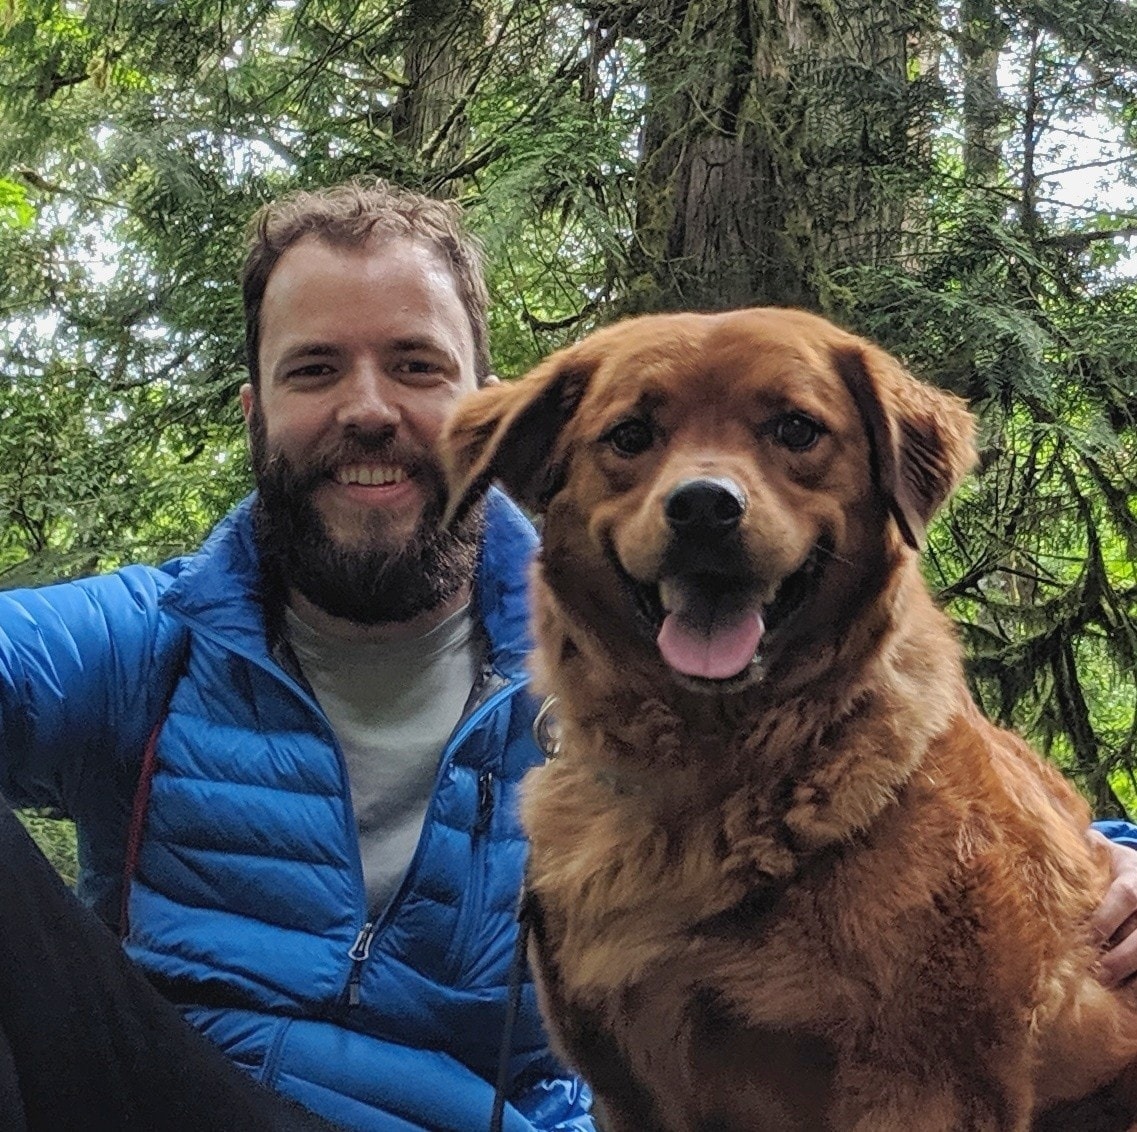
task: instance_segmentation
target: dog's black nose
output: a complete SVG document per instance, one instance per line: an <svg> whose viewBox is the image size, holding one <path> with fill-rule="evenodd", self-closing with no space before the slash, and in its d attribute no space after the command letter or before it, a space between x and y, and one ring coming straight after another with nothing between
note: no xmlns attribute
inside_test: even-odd
<svg viewBox="0 0 1137 1132"><path fill-rule="evenodd" d="M725 535L736 529L746 508L746 498L741 488L730 479L717 477L686 480L677 485L666 498L664 505L665 518L675 532L684 534L701 533L711 535Z"/></svg>

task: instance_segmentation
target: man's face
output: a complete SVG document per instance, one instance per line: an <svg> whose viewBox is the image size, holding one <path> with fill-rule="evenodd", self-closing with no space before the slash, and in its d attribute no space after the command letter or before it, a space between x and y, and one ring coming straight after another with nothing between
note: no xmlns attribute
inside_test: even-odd
<svg viewBox="0 0 1137 1132"><path fill-rule="evenodd" d="M437 529L444 502L444 480L433 449L446 416L457 399L476 386L472 331L448 265L432 247L410 238L385 238L360 248L334 246L307 236L285 251L269 277L260 314L259 394L246 385L241 395L261 498L257 532L266 561L313 603L335 615L366 624L406 620L453 597L471 579L481 516L451 535Z"/></svg>

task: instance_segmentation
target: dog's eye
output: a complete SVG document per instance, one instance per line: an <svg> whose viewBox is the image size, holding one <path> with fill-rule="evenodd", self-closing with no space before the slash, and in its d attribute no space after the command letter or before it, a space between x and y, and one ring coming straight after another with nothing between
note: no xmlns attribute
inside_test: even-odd
<svg viewBox="0 0 1137 1132"><path fill-rule="evenodd" d="M776 441L792 451L804 451L813 447L823 434L824 428L819 423L803 413L793 412L778 419L774 424L773 435Z"/></svg>
<svg viewBox="0 0 1137 1132"><path fill-rule="evenodd" d="M629 457L638 455L650 448L654 438L651 427L644 421L637 419L627 419L615 425L603 438L618 454Z"/></svg>

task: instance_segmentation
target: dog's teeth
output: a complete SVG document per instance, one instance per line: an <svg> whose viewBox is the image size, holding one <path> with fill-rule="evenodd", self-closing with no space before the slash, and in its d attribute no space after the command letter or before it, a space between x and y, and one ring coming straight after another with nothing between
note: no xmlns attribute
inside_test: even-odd
<svg viewBox="0 0 1137 1132"><path fill-rule="evenodd" d="M663 579L659 585L659 598L664 611L669 612L673 611L678 602L678 597L677 588L674 582L669 579Z"/></svg>

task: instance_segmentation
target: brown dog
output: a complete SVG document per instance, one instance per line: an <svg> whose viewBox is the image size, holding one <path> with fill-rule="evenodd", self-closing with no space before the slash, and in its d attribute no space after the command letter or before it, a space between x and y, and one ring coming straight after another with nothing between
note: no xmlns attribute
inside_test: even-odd
<svg viewBox="0 0 1137 1132"><path fill-rule="evenodd" d="M972 420L962 402L916 381L883 351L806 312L759 309L725 314L646 317L612 326L553 356L520 383L483 389L461 405L447 432L455 512L493 477L546 519L534 590L538 685L555 696L563 752L530 780L524 818L532 846L529 883L536 913L532 956L547 1016L565 1054L593 1085L609 1132L886 1132L1128 1128L1136 1113L1127 1068L1137 1055L1135 999L1099 985L1088 922L1107 885L1107 861L1084 840L1089 812L1074 791L1016 737L985 722L966 693L956 638L921 581L915 549L929 520L973 463Z"/></svg>

